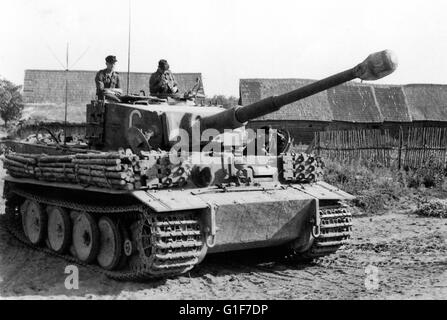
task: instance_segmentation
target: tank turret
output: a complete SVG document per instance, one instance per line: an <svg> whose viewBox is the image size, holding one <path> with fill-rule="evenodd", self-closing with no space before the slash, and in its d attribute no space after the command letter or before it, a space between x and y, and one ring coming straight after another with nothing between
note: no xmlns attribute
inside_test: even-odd
<svg viewBox="0 0 447 320"><path fill-rule="evenodd" d="M121 148L130 148L136 152L140 150L160 149L168 151L174 146L180 144L191 149L200 151L202 146L207 143L210 136L216 137L227 129L231 130L243 127L248 121L278 110L283 106L305 98L354 79L369 80L379 79L393 72L397 66L397 59L391 51L385 50L370 55L361 63L352 68L284 94L270 97L246 106L236 106L229 109L225 109L218 107L205 107L195 104L193 100L177 99L160 99L152 97L134 96L120 103L108 103L104 105L100 102L96 101L87 107L87 137L91 146L99 150L111 150ZM203 134L208 128L210 130Z"/></svg>
<svg viewBox="0 0 447 320"><path fill-rule="evenodd" d="M202 130L212 128L221 131L225 129L234 129L242 126L248 121L276 111L284 106L344 83L355 79L368 80L376 80L384 77L392 73L397 67L397 59L393 52L388 50L383 51L370 54L363 62L350 69L336 74L297 89L278 96L272 96L249 105L245 106L238 106L207 117L202 117L200 123Z"/></svg>

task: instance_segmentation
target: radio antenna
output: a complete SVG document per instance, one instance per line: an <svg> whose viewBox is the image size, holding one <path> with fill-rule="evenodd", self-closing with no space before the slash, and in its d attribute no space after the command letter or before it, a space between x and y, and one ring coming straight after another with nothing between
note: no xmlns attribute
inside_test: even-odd
<svg viewBox="0 0 447 320"><path fill-rule="evenodd" d="M70 67L71 70L85 55L89 50L90 49L90 45L79 57Z"/></svg>
<svg viewBox="0 0 447 320"><path fill-rule="evenodd" d="M69 62L69 44L67 41L66 58L66 64L65 89L65 106L64 125L64 146L66 146L67 135L66 133L67 125L67 121L68 101L68 82Z"/></svg>
<svg viewBox="0 0 447 320"><path fill-rule="evenodd" d="M50 52L55 60L59 63L62 68L65 69L65 67L63 63L59 59L52 49L48 44L49 43L45 43L45 44L47 48Z"/></svg>
<svg viewBox="0 0 447 320"><path fill-rule="evenodd" d="M127 95L129 95L130 79L130 61L131 43L131 0L129 0L129 8L128 15L129 13L128 21L129 19L128 32L128 61L127 80Z"/></svg>

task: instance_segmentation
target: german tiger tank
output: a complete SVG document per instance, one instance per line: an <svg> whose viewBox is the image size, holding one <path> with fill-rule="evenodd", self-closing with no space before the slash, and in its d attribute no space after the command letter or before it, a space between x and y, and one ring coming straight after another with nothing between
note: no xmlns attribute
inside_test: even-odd
<svg viewBox="0 0 447 320"><path fill-rule="evenodd" d="M274 96L246 106L238 106L228 109L198 106L190 98L179 98L143 96L124 96L122 102L92 101L87 107L86 146L57 143L53 145L15 141L11 142L3 160L7 173L4 183L5 213L1 220L15 237L33 248L94 269L118 280L133 280L173 276L187 272L200 263L207 254L257 248L287 248L293 257L312 259L335 253L351 236L351 214L343 202L352 196L322 181L322 160L311 154L289 152L284 136L268 129L250 133L244 127L247 121L278 110L285 105L354 79L375 80L392 73L398 64L390 50L371 54L365 61L353 68L279 96Z"/></svg>

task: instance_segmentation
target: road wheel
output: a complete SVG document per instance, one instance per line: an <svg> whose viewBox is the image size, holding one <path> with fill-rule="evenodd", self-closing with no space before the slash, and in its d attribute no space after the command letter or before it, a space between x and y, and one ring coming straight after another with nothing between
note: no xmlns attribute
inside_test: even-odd
<svg viewBox="0 0 447 320"><path fill-rule="evenodd" d="M85 212L81 212L75 219L74 222L72 238L74 250L77 258L86 263L91 263L96 259L99 249L100 243L100 239L99 230L96 222L90 214Z"/></svg>
<svg viewBox="0 0 447 320"><path fill-rule="evenodd" d="M44 241L46 234L47 221L47 217L42 207L38 202L34 201L29 201L23 211L22 216L22 226L25 234L28 240L34 245L40 244Z"/></svg>
<svg viewBox="0 0 447 320"><path fill-rule="evenodd" d="M68 213L65 209L58 207L52 207L48 209L48 240L50 249L51 249L58 253L64 253L68 248L71 242L72 234L72 225L70 217Z"/></svg>
<svg viewBox="0 0 447 320"><path fill-rule="evenodd" d="M129 233L126 228L123 224L119 224L120 233L122 237L123 244L122 245L122 249L123 255L122 253L120 261L116 269L120 270L121 269L122 269L127 265L129 258L133 251L133 246L132 241L130 238Z"/></svg>
<svg viewBox="0 0 447 320"><path fill-rule="evenodd" d="M111 219L107 217L102 217L99 221L98 225L100 233L100 245L99 252L97 258L98 264L105 269L109 270L113 270L120 264L121 258L123 254L123 239L119 228L115 222Z"/></svg>

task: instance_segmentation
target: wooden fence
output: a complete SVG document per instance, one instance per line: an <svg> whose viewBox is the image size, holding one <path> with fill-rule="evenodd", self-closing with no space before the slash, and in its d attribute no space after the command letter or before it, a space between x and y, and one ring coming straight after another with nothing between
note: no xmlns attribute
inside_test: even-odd
<svg viewBox="0 0 447 320"><path fill-rule="evenodd" d="M447 145L447 128L429 127L412 127L414 128L400 129L392 136L388 130L374 129L326 131L316 132L312 146L314 152L326 158L341 161L353 161L364 160L390 167L390 166L416 168L425 165L429 162L432 166L444 167L446 163Z"/></svg>

